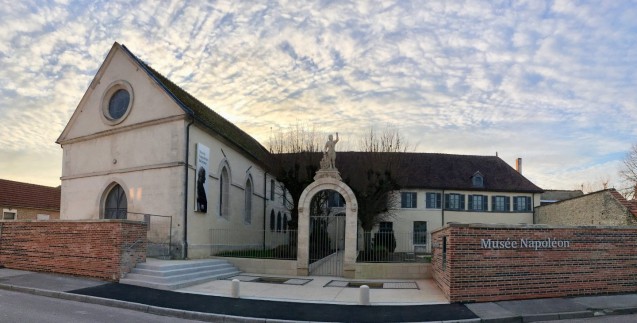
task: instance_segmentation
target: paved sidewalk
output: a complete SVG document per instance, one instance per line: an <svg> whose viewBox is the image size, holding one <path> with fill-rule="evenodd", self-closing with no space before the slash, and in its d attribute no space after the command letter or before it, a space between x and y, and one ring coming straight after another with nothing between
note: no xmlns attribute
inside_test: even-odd
<svg viewBox="0 0 637 323"><path fill-rule="evenodd" d="M386 300L374 303L372 298L372 306L353 305L350 297L345 302L337 297L327 300L321 298L319 286L289 286L285 287L300 287L284 301L266 300L270 286L266 283L254 283L266 292L260 295L255 294L239 299L224 297L228 291L215 290L213 286L229 284L226 280L198 285L179 291L165 291L68 276L14 270L3 268L0 272L0 288L59 298L131 309L155 314L207 321L247 322L310 321L404 322L414 321L483 322L524 322L592 317L602 315L612 315L637 313L637 294L511 301L466 304L437 304L422 305L423 299L415 299L411 302L400 301L392 302ZM387 291L377 290L372 292L387 292L384 296L401 295L405 290L396 289ZM248 283L242 283L243 292L248 292ZM306 293L305 297L297 299L299 290ZM271 295L273 299L281 296Z"/></svg>

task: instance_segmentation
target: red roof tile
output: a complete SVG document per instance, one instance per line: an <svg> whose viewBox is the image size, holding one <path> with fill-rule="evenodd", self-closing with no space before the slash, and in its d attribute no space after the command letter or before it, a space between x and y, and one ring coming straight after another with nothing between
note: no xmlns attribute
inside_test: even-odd
<svg viewBox="0 0 637 323"><path fill-rule="evenodd" d="M614 189L609 189L609 191L612 195L614 197L624 206L625 206L634 217L637 217L637 202L636 200L632 200L630 201L626 200L622 194L618 192Z"/></svg>
<svg viewBox="0 0 637 323"><path fill-rule="evenodd" d="M26 183L0 179L0 207L5 208L28 208L52 210L60 210L60 203L61 191L60 187L52 187Z"/></svg>

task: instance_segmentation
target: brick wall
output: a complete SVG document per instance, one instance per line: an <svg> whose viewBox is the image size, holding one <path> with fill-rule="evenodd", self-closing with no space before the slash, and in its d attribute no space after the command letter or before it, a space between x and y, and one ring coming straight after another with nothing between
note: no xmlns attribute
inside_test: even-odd
<svg viewBox="0 0 637 323"><path fill-rule="evenodd" d="M0 264L8 268L32 271L58 273L97 278L112 281L116 281L134 267L136 263L145 261L146 253L146 228L145 223L122 220L64 221L0 221Z"/></svg>
<svg viewBox="0 0 637 323"><path fill-rule="evenodd" d="M553 227L533 225L508 225L456 224L452 223L432 233L433 249L432 265L434 280L451 302L476 302L620 293L637 292L637 227ZM441 249L446 236L446 253ZM540 241L541 245L537 246L529 241Z"/></svg>
<svg viewBox="0 0 637 323"><path fill-rule="evenodd" d="M539 224L562 225L597 225L610 226L637 225L637 220L626 206L618 199L626 200L613 189L609 189L566 200L536 208L534 215L534 223Z"/></svg>

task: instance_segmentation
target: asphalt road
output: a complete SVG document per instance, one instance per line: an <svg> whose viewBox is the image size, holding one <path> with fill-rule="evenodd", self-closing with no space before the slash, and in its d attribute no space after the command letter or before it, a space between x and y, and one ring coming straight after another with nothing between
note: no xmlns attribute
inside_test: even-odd
<svg viewBox="0 0 637 323"><path fill-rule="evenodd" d="M542 323L628 323L637 322L637 314L632 314L630 315L617 315L601 316L589 318L570 319L566 320L552 321L546 321Z"/></svg>
<svg viewBox="0 0 637 323"><path fill-rule="evenodd" d="M0 322L40 323L41 322L67 322L71 323L88 322L154 322L199 322L171 317L162 316L125 309L52 298L17 292L0 290Z"/></svg>

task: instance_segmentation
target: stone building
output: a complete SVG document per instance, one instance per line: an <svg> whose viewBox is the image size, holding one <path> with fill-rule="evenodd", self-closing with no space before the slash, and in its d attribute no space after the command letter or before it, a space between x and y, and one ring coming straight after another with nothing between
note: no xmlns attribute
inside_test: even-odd
<svg viewBox="0 0 637 323"><path fill-rule="evenodd" d="M39 220L60 219L60 196L61 192L60 187L52 187L0 179L0 207L3 211L0 220Z"/></svg>
<svg viewBox="0 0 637 323"><path fill-rule="evenodd" d="M58 140L63 150L61 218L69 220L108 219L144 220L150 224L149 240L153 244L170 246L170 256L178 258L196 258L209 257L213 229L228 230L238 227L265 231L267 218L276 218L280 229L287 216L281 193L270 170L269 152L252 137L219 115L135 56L124 46L114 43ZM247 234L244 238L237 233L232 237L245 240L256 239L261 235Z"/></svg>
<svg viewBox="0 0 637 323"><path fill-rule="evenodd" d="M277 168L281 165L259 142L162 75L121 45L116 42L110 50L57 142L63 149L62 187L60 217L64 219L120 219L143 220L150 224L149 241L153 243L170 245L170 256L177 258L200 258L212 256L211 245L241 245L245 247L267 247L264 241L269 236L285 236L291 215L289 193L276 179ZM478 156L414 153L404 155L399 174L407 180L397 194L400 199L396 218L379 223L379 229L405 233L403 243L405 248L413 250L413 245L429 248L430 231L450 222L476 223L533 223L533 209L539 205L542 190L497 156ZM355 181L365 175L362 163L369 156L364 153L338 152L338 169L346 181ZM223 242L214 240L218 232L227 235Z"/></svg>
<svg viewBox="0 0 637 323"><path fill-rule="evenodd" d="M618 226L637 225L637 202L627 200L618 192L614 189L607 189L537 207L534 214L534 223L538 224L588 226Z"/></svg>

